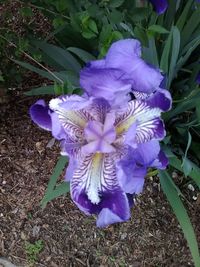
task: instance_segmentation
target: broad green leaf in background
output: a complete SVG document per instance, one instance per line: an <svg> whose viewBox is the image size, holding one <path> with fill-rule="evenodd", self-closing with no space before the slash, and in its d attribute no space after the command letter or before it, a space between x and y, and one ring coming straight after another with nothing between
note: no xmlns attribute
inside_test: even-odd
<svg viewBox="0 0 200 267"><path fill-rule="evenodd" d="M68 47L67 50L73 53L77 56L84 62L86 63L92 60L93 60L97 59L91 54L86 51L85 51L82 49L74 47Z"/></svg>
<svg viewBox="0 0 200 267"><path fill-rule="evenodd" d="M168 112L163 115L163 119L164 118L166 122L167 121L171 119L181 113L191 109L199 105L200 97L200 92L196 91L198 92L193 97L178 104L175 108Z"/></svg>
<svg viewBox="0 0 200 267"><path fill-rule="evenodd" d="M149 47L144 47L143 50L143 56L146 61L151 64L157 67L159 67L158 56L156 47L155 43L155 39L153 36L149 38Z"/></svg>
<svg viewBox="0 0 200 267"><path fill-rule="evenodd" d="M168 34L169 32L169 31L165 29L165 28L160 25L152 25L148 27L147 31L152 32L154 32L162 34Z"/></svg>
<svg viewBox="0 0 200 267"><path fill-rule="evenodd" d="M68 25L68 23L64 23L64 24L55 29L54 31L50 32L44 40L46 42L52 38L57 34L64 30L65 30L65 29Z"/></svg>
<svg viewBox="0 0 200 267"><path fill-rule="evenodd" d="M13 60L15 63L23 67L36 73L37 73L43 77L50 79L48 80L56 81L62 83L64 82L60 76L59 78L60 74L58 73L57 73L45 70L45 71L32 65L28 63L17 60Z"/></svg>
<svg viewBox="0 0 200 267"><path fill-rule="evenodd" d="M45 67L46 70L43 70L32 65L28 63L16 60L12 60L16 63L23 67L36 73L37 73L43 77L48 78L49 80L65 85L63 84L67 82L69 83L75 88L79 87L79 79L78 75L74 72L70 70L63 71L57 72L53 72L49 70ZM38 89L38 91L45 92L41 94L46 94L44 93L48 91L41 91L44 89ZM50 92L49 90L48 92ZM32 91L31 93L33 93Z"/></svg>
<svg viewBox="0 0 200 267"><path fill-rule="evenodd" d="M148 38L147 33L144 29L139 26L136 26L134 29L134 34L137 39L139 39L139 40L142 44L144 46L148 46Z"/></svg>
<svg viewBox="0 0 200 267"><path fill-rule="evenodd" d="M192 163L191 165L192 162L187 158L182 159L185 161L182 162L182 166L183 172L186 177L189 176L192 170Z"/></svg>
<svg viewBox="0 0 200 267"><path fill-rule="evenodd" d="M169 59L171 46L172 40L172 36L173 34L171 30L170 33L165 43L161 58L160 63L160 69L164 71L164 72L168 74L169 66Z"/></svg>
<svg viewBox="0 0 200 267"><path fill-rule="evenodd" d="M176 6L178 1L171 0L167 0L168 4L168 7L165 13L163 27L164 25L166 29L170 29L174 23L175 16L176 12Z"/></svg>
<svg viewBox="0 0 200 267"><path fill-rule="evenodd" d="M177 72L177 63L179 54L180 46L180 33L177 27L175 26L173 26L170 31L170 33L168 37L164 46L163 52L161 58L160 65L160 67L167 75L168 73L167 88L170 88L171 83Z"/></svg>
<svg viewBox="0 0 200 267"><path fill-rule="evenodd" d="M186 25L185 25L181 34L181 47L183 47L190 41L191 37L191 36L196 29L200 24L200 7L198 8L192 12L192 14L188 19Z"/></svg>
<svg viewBox="0 0 200 267"><path fill-rule="evenodd" d="M35 88L34 88L24 93L25 95L29 96L44 95L53 95L55 94L54 90L54 86L52 85L48 85L50 86L46 86Z"/></svg>
<svg viewBox="0 0 200 267"><path fill-rule="evenodd" d="M124 23L122 22L120 22L120 26L126 31L129 33L130 33L131 36L134 37L134 32L133 34L132 26Z"/></svg>
<svg viewBox="0 0 200 267"><path fill-rule="evenodd" d="M177 28L178 26L179 31L183 31L182 30L185 24L186 23L188 18L188 14L190 10L191 6L193 2L193 0L187 0L187 2L182 13L179 18L176 24Z"/></svg>
<svg viewBox="0 0 200 267"><path fill-rule="evenodd" d="M113 9L110 13L108 17L109 20L112 25L118 24L119 22L123 20L123 16L121 12L115 9Z"/></svg>
<svg viewBox="0 0 200 267"><path fill-rule="evenodd" d="M110 0L109 2L109 6L113 8L116 8L121 6L125 0Z"/></svg>
<svg viewBox="0 0 200 267"><path fill-rule="evenodd" d="M166 195L169 202L177 218L182 229L186 239L191 252L195 267L199 267L200 265L200 257L198 248L198 244L196 239L194 231L189 218L186 210L174 186L174 183L167 171L159 171L159 174L161 186L163 190Z"/></svg>
<svg viewBox="0 0 200 267"><path fill-rule="evenodd" d="M45 207L49 200L50 199L52 199L52 195L56 189L57 187L55 188L57 180L62 172L68 161L68 158L65 156L60 156L60 157L54 169L53 173L50 178L47 189L45 193L45 195L41 203L43 208ZM54 194L58 194L58 192L62 192L65 190L63 189L61 190L59 186L59 191ZM67 190L67 186L65 184L64 187ZM65 193L69 191L68 189Z"/></svg>
<svg viewBox="0 0 200 267"><path fill-rule="evenodd" d="M136 7L132 9L130 9L130 14L127 15L130 16L131 21L135 24L135 23L140 22L148 18L149 12L149 8L141 7Z"/></svg>
<svg viewBox="0 0 200 267"><path fill-rule="evenodd" d="M96 34L98 33L98 30L96 22L94 20L90 19L89 22L88 26L90 30Z"/></svg>
<svg viewBox="0 0 200 267"><path fill-rule="evenodd" d="M58 1L56 2L55 3L55 4L57 11L61 13L63 11L67 9L68 5L67 1Z"/></svg>
<svg viewBox="0 0 200 267"><path fill-rule="evenodd" d="M171 32L172 30L172 41L171 54L171 58L169 67L168 82L168 86L167 86L169 89L173 78L175 77L176 73L176 65L178 58L180 47L180 33L177 27L175 26L173 26Z"/></svg>
<svg viewBox="0 0 200 267"><path fill-rule="evenodd" d="M51 58L66 70L72 70L76 72L77 73L79 73L81 66L77 60L66 50L54 45L39 41L34 41L33 43Z"/></svg>
<svg viewBox="0 0 200 267"><path fill-rule="evenodd" d="M187 46L185 46L183 50L181 52L181 56L178 61L177 63L177 67L176 67L178 71L183 65L184 65L191 55L194 50L200 45L200 35L198 36L190 42L189 42Z"/></svg>

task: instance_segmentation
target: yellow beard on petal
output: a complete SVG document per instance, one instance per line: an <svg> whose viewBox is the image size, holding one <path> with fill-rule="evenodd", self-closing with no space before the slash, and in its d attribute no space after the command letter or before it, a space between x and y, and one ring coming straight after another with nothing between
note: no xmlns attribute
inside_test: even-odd
<svg viewBox="0 0 200 267"><path fill-rule="evenodd" d="M88 197L91 201L94 204L98 204L100 201L99 190L101 186L101 175L102 169L103 155L105 154L101 153L95 153L92 160L90 172L89 177L90 175L90 182L87 193Z"/></svg>
<svg viewBox="0 0 200 267"><path fill-rule="evenodd" d="M136 120L134 116L129 117L127 120L121 122L116 128L116 131L118 135L121 134L122 134L127 131L128 131L128 130Z"/></svg>

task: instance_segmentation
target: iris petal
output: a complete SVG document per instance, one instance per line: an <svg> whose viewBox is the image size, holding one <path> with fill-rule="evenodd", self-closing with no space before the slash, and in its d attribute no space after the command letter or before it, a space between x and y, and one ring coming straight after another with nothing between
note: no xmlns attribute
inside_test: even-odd
<svg viewBox="0 0 200 267"><path fill-rule="evenodd" d="M137 149L134 150L134 157L135 161L145 166L151 166L155 159L157 158L160 151L160 146L158 141L156 140L151 140L151 141L144 143L138 145Z"/></svg>
<svg viewBox="0 0 200 267"><path fill-rule="evenodd" d="M57 98L50 101L50 107L55 110L54 111L57 115L62 128L63 128L66 134L79 143L83 141L84 135L83 136L83 131L86 125L89 120L94 120L94 119L91 114L87 111L86 107L92 104L90 103L93 103L89 100L85 100L84 98L77 96L68 96L70 97ZM81 99L83 99L83 102L81 102ZM81 109L79 108L82 107Z"/></svg>
<svg viewBox="0 0 200 267"><path fill-rule="evenodd" d="M126 134L130 128L135 123L137 123L136 134L135 133L136 142L139 143L150 141L152 139L161 139L165 136L165 132L163 123L161 119L160 118L161 110L158 108L151 108L146 102L139 100L134 100L129 102L129 105L127 111L122 113L117 116L115 124L116 128L116 131L118 135Z"/></svg>
<svg viewBox="0 0 200 267"><path fill-rule="evenodd" d="M142 165L139 167L137 166L135 158L134 159L135 151L130 146L125 156L117 164L117 174L120 185L125 192L131 194L138 194L142 191L144 183L144 178L146 174L147 170L146 166L142 166Z"/></svg>
<svg viewBox="0 0 200 267"><path fill-rule="evenodd" d="M152 162L151 166L154 167L155 167L159 169L166 169L167 165L168 165L169 161L165 154L161 149L160 151L157 158Z"/></svg>
<svg viewBox="0 0 200 267"><path fill-rule="evenodd" d="M113 43L108 52L106 56L106 68L114 68L119 69L124 72L122 79L127 80L132 84L133 90L139 91L147 93L152 93L160 85L163 78L161 74L159 69L157 69L150 65L140 58L141 56L141 47L140 42L134 39L128 39L122 40Z"/></svg>
<svg viewBox="0 0 200 267"><path fill-rule="evenodd" d="M161 14L165 12L168 7L168 4L167 0L149 0L152 4L155 10L158 14Z"/></svg>
<svg viewBox="0 0 200 267"><path fill-rule="evenodd" d="M150 94L143 93L135 91L133 93L136 98L137 99L141 99L146 100L149 106L153 107L157 107L161 109L163 111L169 111L167 110L171 109L172 101L171 95L168 90L163 89L159 88L156 91Z"/></svg>
<svg viewBox="0 0 200 267"><path fill-rule="evenodd" d="M115 68L123 70L129 71L130 66L132 67L134 63L133 61L135 57L137 58L141 56L141 45L139 41L135 39L127 39L125 40L120 40L116 42L113 43L109 49L107 54L106 57L106 67Z"/></svg>
<svg viewBox="0 0 200 267"><path fill-rule="evenodd" d="M113 190L117 185L117 183L114 163L112 161L107 154L95 153L97 154L91 154L85 157L84 158L75 172L73 177L72 184L72 193L75 199L83 187L87 193L88 197L92 203L98 204L100 201L100 194L106 187L108 191L109 190Z"/></svg>
<svg viewBox="0 0 200 267"><path fill-rule="evenodd" d="M120 69L109 68L105 68L101 69L97 68L85 68L81 71L80 76L80 83L89 96L99 97L103 97L109 101L112 105L117 107L124 104L124 100L126 99L126 103L129 99L128 93L131 91L131 81L129 82L126 78L124 81L123 76L123 71L119 70Z"/></svg>
<svg viewBox="0 0 200 267"><path fill-rule="evenodd" d="M35 123L40 127L46 130L51 131L52 129L51 116L49 115L50 111L48 106L46 104L44 100L38 100L37 102L30 107L30 114L31 118L34 122Z"/></svg>
<svg viewBox="0 0 200 267"><path fill-rule="evenodd" d="M130 214L129 210L128 201L126 195L119 186L118 181L116 174L116 169L115 164L112 158L107 154L98 154L86 156L75 171L71 183L71 190L72 198L81 210L88 214L100 212L100 216L98 220L98 225L102 227L113 222L119 221L119 219L113 220L110 216L110 220L103 211L101 214L102 209L108 209L118 217L119 217L121 221L129 219Z"/></svg>
<svg viewBox="0 0 200 267"><path fill-rule="evenodd" d="M118 190L113 191L115 192L104 192L102 196L101 209L101 210L97 219L97 226L100 227L105 227L111 224L126 221L130 218L130 209L128 200L126 194L120 189Z"/></svg>

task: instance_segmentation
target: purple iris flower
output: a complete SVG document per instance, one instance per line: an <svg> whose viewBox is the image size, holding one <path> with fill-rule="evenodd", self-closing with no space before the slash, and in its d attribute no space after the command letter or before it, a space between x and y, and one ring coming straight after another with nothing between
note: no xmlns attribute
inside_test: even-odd
<svg viewBox="0 0 200 267"><path fill-rule="evenodd" d="M153 6L155 11L159 14L159 15L164 13L168 7L168 1L166 0L149 0Z"/></svg>
<svg viewBox="0 0 200 267"><path fill-rule="evenodd" d="M200 72L199 72L196 77L196 81L198 85L199 84L200 86Z"/></svg>
<svg viewBox="0 0 200 267"><path fill-rule="evenodd" d="M105 59L92 61L80 72L80 83L82 88L84 89L88 96L101 97L105 98L113 105L114 102L116 106L124 106L125 100L129 100L130 94L128 93L132 92L136 98L146 100L153 107L157 107L165 111L169 110L171 107L171 96L169 92L161 87L162 82L164 78L162 75L160 70L146 63L141 57L141 45L139 41L134 39L127 39L118 41L112 44L106 55Z"/></svg>
<svg viewBox="0 0 200 267"><path fill-rule="evenodd" d="M92 97L86 98L75 95L59 97L51 100L48 107L43 100L37 101L30 109L30 115L34 122L44 129L51 130L53 135L56 139L61 140L62 154L69 156L69 165L66 172L66 180L70 181L72 199L81 210L88 215L93 214L97 214L97 226L104 227L112 223L121 222L128 220L130 216L131 195L141 192L144 181L144 177L149 166L155 166L158 168L165 168L167 164L167 160L160 150L158 141L163 139L165 135L164 125L160 117L162 110L141 99L130 100L124 107L112 107L109 101L101 97Z"/></svg>

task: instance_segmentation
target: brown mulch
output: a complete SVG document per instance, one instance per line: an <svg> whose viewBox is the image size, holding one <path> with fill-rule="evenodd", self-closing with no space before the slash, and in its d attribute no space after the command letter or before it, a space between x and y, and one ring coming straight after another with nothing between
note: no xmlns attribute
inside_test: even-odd
<svg viewBox="0 0 200 267"><path fill-rule="evenodd" d="M25 97L19 94L11 97L10 102L0 107L1 120L0 125L0 256L8 258L19 266L29 266L28 258L25 248L26 241L33 243L38 240L42 240L45 245L34 266L46 266L58 267L71 266L102 266L166 267L193 266L190 253L180 228L162 192L157 177L147 180L143 194L137 198L135 206L132 210L132 216L129 222L111 226L105 229L96 229L94 217L88 217L80 212L71 200L69 194L49 203L45 209L41 209L40 202L43 196L51 173L59 153L59 148L57 142L51 149L46 146L51 138L50 133L44 131L35 126L31 121L28 114L28 107L37 99ZM188 200L190 214L200 242L200 212L199 203Z"/></svg>
<svg viewBox="0 0 200 267"><path fill-rule="evenodd" d="M136 204L132 211L132 218L126 223L113 225L103 229L98 229L95 225L95 217L86 217L72 202L69 194L65 197L61 197L49 203L43 211L40 204L43 197L50 176L56 163L59 153L59 146L57 142L51 149L46 146L51 139L50 133L43 131L31 122L28 112L28 108L37 98L24 97L22 93L24 89L40 86L45 81L40 79L32 74L23 83L22 90L10 91L9 103L0 104L0 257L4 257L21 267L30 265L26 248L26 242L33 243L42 239L44 246L33 266L40 267L96 266L143 267L181 267L194 266L187 245L177 221L162 191L157 177L149 178L146 182L143 194L136 199ZM184 186L184 193L186 197L185 203L188 209L195 231L200 243L200 200L193 201L189 190ZM16 16L13 21L7 21L20 35L24 34L23 29L25 21L16 19L20 17L18 8L20 4L15 1L8 1L10 6L6 3L0 7L0 14L7 6ZM44 32L44 27L48 33L49 26L48 21L44 21L41 14L34 23L38 32Z"/></svg>

